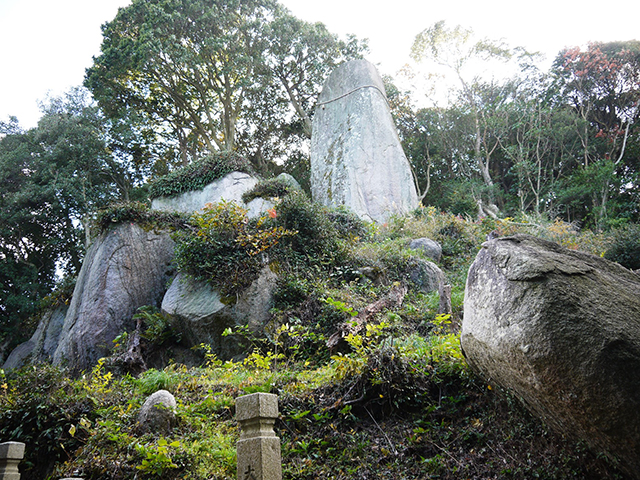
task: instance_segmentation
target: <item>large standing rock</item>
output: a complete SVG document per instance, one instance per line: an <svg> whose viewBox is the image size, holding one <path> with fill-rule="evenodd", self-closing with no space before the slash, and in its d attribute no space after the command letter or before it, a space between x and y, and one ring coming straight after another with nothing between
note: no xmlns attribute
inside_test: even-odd
<svg viewBox="0 0 640 480"><path fill-rule="evenodd" d="M246 173L240 172L231 172L225 176L209 184L202 189L183 193L173 197L163 197L157 198L152 201L152 209L167 211L177 211L190 214L201 209L208 203L216 203L222 200L233 201L240 205L243 205L242 194L255 186L258 181L257 178Z"/></svg>
<svg viewBox="0 0 640 480"><path fill-rule="evenodd" d="M356 60L345 63L333 72L325 84L319 98L313 122L313 130L311 142L311 188L314 201L329 206L345 205L363 219L384 222L394 213L405 213L417 207L418 200L409 164L403 151L390 112L383 83L375 67L366 60Z"/></svg>
<svg viewBox="0 0 640 480"><path fill-rule="evenodd" d="M597 257L565 249L555 244L531 237L520 235L492 240L484 244L469 272L466 288L461 343L469 364L489 381L510 389L522 398L530 408L564 433L581 438L595 448L617 457L630 474L638 478L640 470L640 277L619 265Z"/></svg>
<svg viewBox="0 0 640 480"><path fill-rule="evenodd" d="M41 319L35 332L29 340L17 346L11 353L5 362L2 368L9 369L19 368L24 365L27 361L36 362L51 361L58 344L68 307L67 305L61 305L45 312Z"/></svg>
<svg viewBox="0 0 640 480"><path fill-rule="evenodd" d="M202 343L211 345L214 353L222 358L230 358L240 353L239 345L229 337L223 337L222 332L229 327L248 326L253 333L260 333L269 317L272 295L276 285L277 276L271 271L269 267L265 267L258 278L237 298L224 299L208 284L179 273L169 288L162 302L162 311L172 319L172 328L182 334L187 345L198 345Z"/></svg>
<svg viewBox="0 0 640 480"><path fill-rule="evenodd" d="M102 357L108 354L113 339L124 331L133 329L132 316L139 307L146 305L159 305L171 274L174 244L169 235L145 230L134 224L122 224L97 238L87 251L53 358L55 364L67 363L72 370L77 371L90 368Z"/></svg>

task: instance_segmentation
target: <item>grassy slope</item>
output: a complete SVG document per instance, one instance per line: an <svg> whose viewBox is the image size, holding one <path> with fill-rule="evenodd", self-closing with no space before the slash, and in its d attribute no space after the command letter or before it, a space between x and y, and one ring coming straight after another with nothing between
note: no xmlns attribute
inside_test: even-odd
<svg viewBox="0 0 640 480"><path fill-rule="evenodd" d="M268 344L254 339L255 352L242 363L222 362L208 354L202 367L190 368L176 364L149 370L138 377L113 375L103 363L80 379L68 379L64 372L42 364L0 377L0 439L26 441L28 457L23 464L23 477L34 480L79 475L86 479L129 479L138 478L231 479L236 477L234 456L238 430L233 418L235 397L258 390L279 393L281 416L275 427L283 445L284 478L291 479L401 479L408 478L471 479L533 478L554 479L624 479L607 460L587 451L583 445L549 431L545 425L527 413L518 400L493 388L468 370L457 344L466 271L487 231L497 230L502 235L525 229L572 246L598 253L603 240L590 234L578 235L561 222L539 227L521 227L509 222L475 223L427 210L416 218L396 219L366 243L356 240L351 243L353 257L365 264L382 265L402 258L398 250L410 237L429 236L441 242L446 255L441 263L453 288L453 317L436 317L437 295L424 295L410 289L401 308L381 313L371 328L348 339L339 352L327 352L321 332L310 324L307 318L340 321L348 319L347 306L359 309L382 295L393 283L376 285L361 282L336 282L312 289L305 283L308 299L273 311L279 325ZM161 387L170 391L178 398L177 425L164 437L139 434L135 415L147 396ZM335 299L330 305L319 300L319 294Z"/></svg>

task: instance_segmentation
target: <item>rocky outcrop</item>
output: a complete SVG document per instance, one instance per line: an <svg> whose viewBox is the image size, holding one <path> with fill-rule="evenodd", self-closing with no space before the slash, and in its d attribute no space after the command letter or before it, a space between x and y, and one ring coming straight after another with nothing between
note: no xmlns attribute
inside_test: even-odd
<svg viewBox="0 0 640 480"><path fill-rule="evenodd" d="M147 398L141 408L138 415L138 424L137 428L140 433L147 433L166 434L172 427L175 423L175 412L177 404L175 397L169 392L165 390L158 390Z"/></svg>
<svg viewBox="0 0 640 480"><path fill-rule="evenodd" d="M19 368L24 365L27 361L31 361L32 363L39 362L51 361L58 344L68 307L67 305L62 305L46 311L40 321L36 330L30 339L16 347L11 353L5 362L2 368L9 369Z"/></svg>
<svg viewBox="0 0 640 480"><path fill-rule="evenodd" d="M257 184L258 178L243 172L232 172L217 180L211 183L202 189L194 191L190 191L173 197L163 197L157 198L152 201L152 209L166 211L176 211L190 214L201 209L208 203L216 203L222 200L233 201L240 205L243 205L242 194L249 190ZM253 208L259 210L258 205Z"/></svg>
<svg viewBox="0 0 640 480"><path fill-rule="evenodd" d="M384 222L393 214L408 212L418 206L418 200L409 164L401 146L390 112L383 83L375 67L365 60L354 60L341 65L329 77L318 100L314 118L311 145L311 187L314 201L329 206L345 205L364 220Z"/></svg>
<svg viewBox="0 0 640 480"><path fill-rule="evenodd" d="M208 284L179 273L169 288L162 302L162 311L171 318L173 330L181 334L185 344L192 346L204 343L210 345L214 353L221 358L228 359L240 353L240 347L232 337L223 337L222 334L225 329L242 325L248 326L253 333L260 333L269 317L272 295L276 285L277 276L266 266L258 278L239 297L224 298Z"/></svg>
<svg viewBox="0 0 640 480"><path fill-rule="evenodd" d="M638 477L640 470L640 277L619 265L597 257L565 249L555 244L527 236L512 236L486 242L470 269L466 288L461 343L469 364L490 382L503 386L522 398L531 409L563 433L581 438L596 449L616 457L632 476Z"/></svg>
<svg viewBox="0 0 640 480"><path fill-rule="evenodd" d="M146 305L159 305L165 292L168 281L173 272L171 264L173 257L174 243L168 234L146 231L134 224L121 224L97 238L87 251L53 357L54 364L67 364L74 372L89 369L102 357L108 354L114 338L124 331L133 329L132 316L139 307Z"/></svg>

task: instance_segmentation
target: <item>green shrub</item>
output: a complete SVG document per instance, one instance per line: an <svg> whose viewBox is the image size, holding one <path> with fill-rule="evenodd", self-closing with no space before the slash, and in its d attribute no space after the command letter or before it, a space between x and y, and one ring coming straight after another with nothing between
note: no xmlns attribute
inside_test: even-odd
<svg viewBox="0 0 640 480"><path fill-rule="evenodd" d="M248 211L232 202L222 202L215 204L207 204L203 210L193 215L191 221L195 230L177 232L176 261L181 270L203 280L207 281L221 292L225 296L235 295L249 286L257 277L264 264L264 254L284 238L296 237L296 232L271 223L264 217L250 223L246 215Z"/></svg>
<svg viewBox="0 0 640 480"><path fill-rule="evenodd" d="M302 303L308 297L311 292L311 288L307 279L298 275L285 273L279 277L277 283L277 287L274 292L273 297L273 303L274 307L283 310L294 307Z"/></svg>
<svg viewBox="0 0 640 480"><path fill-rule="evenodd" d="M334 209L330 209L327 214L329 220L342 238L351 239L357 238L360 239L366 239L371 237L372 230L371 225L361 219L355 214L342 205Z"/></svg>
<svg viewBox="0 0 640 480"><path fill-rule="evenodd" d="M179 213L151 210L147 204L140 202L129 202L125 203L114 204L105 209L98 212L96 223L100 232L104 232L114 225L129 222L134 223L143 227L166 229L174 230L184 228L187 224L187 216Z"/></svg>
<svg viewBox="0 0 640 480"><path fill-rule="evenodd" d="M149 198L168 197L175 196L185 192L201 189L210 183L232 172L237 171L253 174L254 172L250 162L236 153L224 151L213 153L202 159L157 179L149 185Z"/></svg>
<svg viewBox="0 0 640 480"><path fill-rule="evenodd" d="M640 269L640 224L631 224L614 231L612 237L611 245L606 251L604 255L605 258L616 262L629 269L635 270Z"/></svg>
<svg viewBox="0 0 640 480"><path fill-rule="evenodd" d="M81 429L69 431L71 427L93 416L95 406L92 399L70 379L67 372L47 364L39 364L12 371L6 374L0 369L0 436L1 441L16 441L25 443L27 447L24 461L21 466L21 472L24 478L46 478L56 461L62 461L82 445L87 436L85 431Z"/></svg>
<svg viewBox="0 0 640 480"><path fill-rule="evenodd" d="M289 231L296 231L297 235L288 237L282 242L279 251L279 258L282 263L291 263L303 266L315 265L324 268L330 268L340 261L344 256L344 248L339 241L340 237L335 227L329 218L324 207L310 201L302 191L295 190L281 200L275 207L276 216L269 221L275 224L280 225Z"/></svg>

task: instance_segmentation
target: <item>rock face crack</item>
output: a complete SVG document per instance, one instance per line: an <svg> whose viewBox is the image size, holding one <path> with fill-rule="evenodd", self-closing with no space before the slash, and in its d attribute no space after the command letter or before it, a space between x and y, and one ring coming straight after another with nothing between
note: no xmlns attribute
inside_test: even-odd
<svg viewBox="0 0 640 480"><path fill-rule="evenodd" d="M632 477L638 478L640 464L640 277L617 264L591 255L566 249L556 244L524 235L486 241L470 269L466 284L461 341L469 365L482 376L510 390L523 399L532 411L566 435L580 438L596 450L617 458Z"/></svg>

